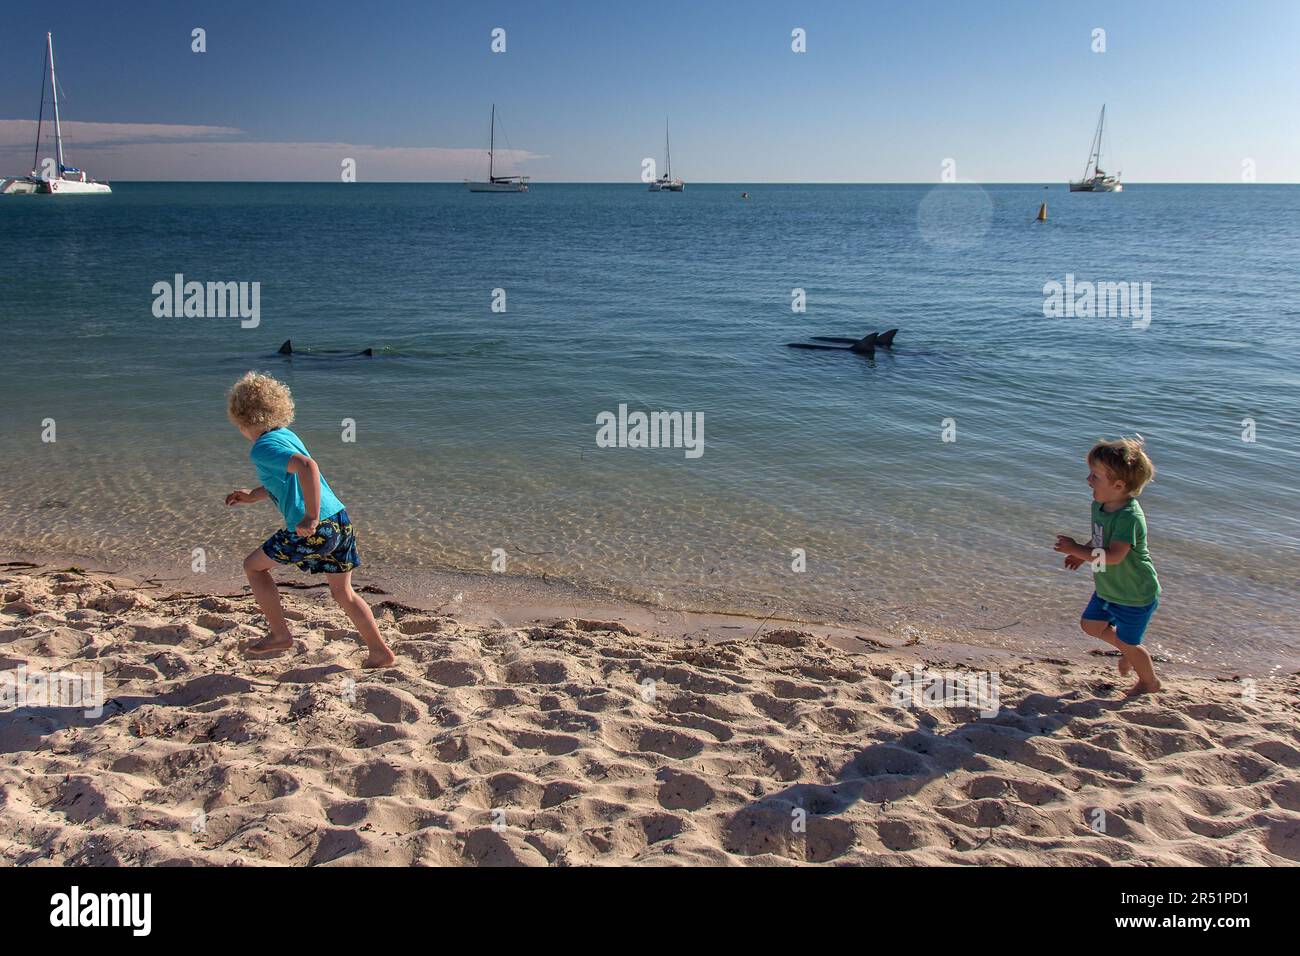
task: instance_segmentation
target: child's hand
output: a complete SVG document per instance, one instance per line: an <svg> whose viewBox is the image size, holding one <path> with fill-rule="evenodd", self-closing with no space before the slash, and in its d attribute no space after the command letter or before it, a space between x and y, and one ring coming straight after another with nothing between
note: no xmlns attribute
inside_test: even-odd
<svg viewBox="0 0 1300 956"><path fill-rule="evenodd" d="M228 494L225 499L225 504L229 506L241 503L251 503L257 500L251 489L239 489Z"/></svg>
<svg viewBox="0 0 1300 956"><path fill-rule="evenodd" d="M306 538L312 536L314 533L318 522L309 518L305 518L295 527L294 531L297 536Z"/></svg>
<svg viewBox="0 0 1300 956"><path fill-rule="evenodd" d="M1082 546L1072 538L1066 535L1057 535L1054 550L1058 552L1073 556Z"/></svg>
<svg viewBox="0 0 1300 956"><path fill-rule="evenodd" d="M1064 565L1067 570L1075 570L1082 566L1085 563L1082 558L1073 555L1069 555L1064 560Z"/></svg>

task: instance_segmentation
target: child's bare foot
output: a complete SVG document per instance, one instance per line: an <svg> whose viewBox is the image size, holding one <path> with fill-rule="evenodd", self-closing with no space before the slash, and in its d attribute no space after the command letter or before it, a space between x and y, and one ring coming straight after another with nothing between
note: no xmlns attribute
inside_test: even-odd
<svg viewBox="0 0 1300 956"><path fill-rule="evenodd" d="M1126 696L1130 697L1134 697L1146 694L1156 693L1162 689L1162 683L1156 679L1149 684L1140 680L1131 688L1126 692Z"/></svg>
<svg viewBox="0 0 1300 956"><path fill-rule="evenodd" d="M390 666L395 663L395 655L389 650L386 649L382 651L372 651L363 662L361 666L365 669L372 669L386 667Z"/></svg>
<svg viewBox="0 0 1300 956"><path fill-rule="evenodd" d="M1133 670L1133 666L1127 658L1121 654L1118 664L1118 672L1121 677L1127 677Z"/></svg>
<svg viewBox="0 0 1300 956"><path fill-rule="evenodd" d="M293 645L292 635L275 636L269 634L267 637L249 644L245 648L243 653L247 656L262 656L292 649Z"/></svg>

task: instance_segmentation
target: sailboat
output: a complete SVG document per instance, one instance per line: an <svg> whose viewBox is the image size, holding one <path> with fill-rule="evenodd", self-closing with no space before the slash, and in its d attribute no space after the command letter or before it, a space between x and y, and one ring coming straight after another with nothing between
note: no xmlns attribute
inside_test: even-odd
<svg viewBox="0 0 1300 956"><path fill-rule="evenodd" d="M523 176L496 176L494 172L495 110L495 104L492 104L489 152L489 179L485 181L477 181L465 180L466 187L472 192L527 192L529 188L529 177Z"/></svg>
<svg viewBox="0 0 1300 956"><path fill-rule="evenodd" d="M1108 175L1100 166L1105 117L1105 105L1103 105L1097 129L1093 140L1083 178L1077 182L1071 181L1068 188L1072 192L1121 192L1123 188L1119 175Z"/></svg>
<svg viewBox="0 0 1300 956"><path fill-rule="evenodd" d="M649 185L649 191L662 191L683 192L685 183L680 178L674 179L671 172L671 155L668 125L666 120L665 140L666 144L666 153L665 172Z"/></svg>
<svg viewBox="0 0 1300 956"><path fill-rule="evenodd" d="M65 165L52 41L52 34L47 32L47 56L54 115L56 162L55 176L43 176L38 172L41 130L43 123L44 93L44 73L33 169L30 176L5 180L0 185L0 194L41 194L54 195L77 194L103 194L112 193L109 184L89 179L85 171Z"/></svg>

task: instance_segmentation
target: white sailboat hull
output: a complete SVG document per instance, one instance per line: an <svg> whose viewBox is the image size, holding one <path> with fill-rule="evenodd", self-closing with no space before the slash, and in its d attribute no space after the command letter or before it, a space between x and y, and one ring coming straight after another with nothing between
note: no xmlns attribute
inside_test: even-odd
<svg viewBox="0 0 1300 956"><path fill-rule="evenodd" d="M87 194L111 194L111 187L106 183L65 179L56 179L42 182L38 191L43 194L56 195Z"/></svg>
<svg viewBox="0 0 1300 956"><path fill-rule="evenodd" d="M26 177L0 180L0 195L43 195L110 194L112 190L108 184L92 181L83 181L70 179L48 180Z"/></svg>
<svg viewBox="0 0 1300 956"><path fill-rule="evenodd" d="M470 192L510 193L528 192L528 184L524 182L478 182L466 180L465 184Z"/></svg>
<svg viewBox="0 0 1300 956"><path fill-rule="evenodd" d="M1093 181L1070 182L1069 186L1070 192L1123 192L1123 184L1113 180L1091 180Z"/></svg>
<svg viewBox="0 0 1300 956"><path fill-rule="evenodd" d="M14 195L33 194L37 193L40 186L39 181L28 177L6 179L0 182L0 195Z"/></svg>

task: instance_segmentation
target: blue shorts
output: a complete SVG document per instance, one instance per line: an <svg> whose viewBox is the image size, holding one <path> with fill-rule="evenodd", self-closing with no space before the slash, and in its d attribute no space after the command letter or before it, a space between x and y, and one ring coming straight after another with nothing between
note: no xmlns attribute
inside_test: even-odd
<svg viewBox="0 0 1300 956"><path fill-rule="evenodd" d="M288 529L280 529L262 545L262 552L278 563L296 565L299 569L311 573L341 573L351 571L360 565L354 530L347 514L345 509L319 522L311 536L300 536Z"/></svg>
<svg viewBox="0 0 1300 956"><path fill-rule="evenodd" d="M1146 606L1131 606L1114 603L1101 599L1095 591L1082 614L1082 619L1106 621L1114 626L1119 640L1128 645L1136 646L1141 644L1150 619L1159 604L1158 598Z"/></svg>

